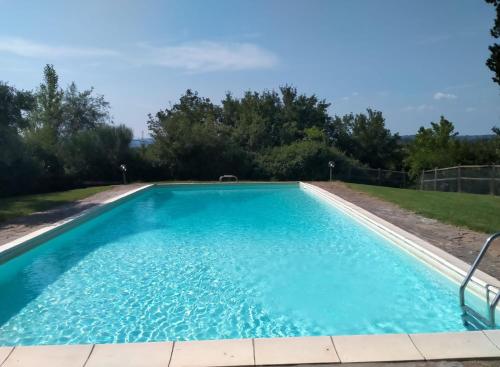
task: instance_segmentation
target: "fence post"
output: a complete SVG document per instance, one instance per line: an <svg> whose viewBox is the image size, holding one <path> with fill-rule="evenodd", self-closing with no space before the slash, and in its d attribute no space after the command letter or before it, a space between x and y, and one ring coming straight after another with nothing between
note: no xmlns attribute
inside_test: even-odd
<svg viewBox="0 0 500 367"><path fill-rule="evenodd" d="M425 170L422 170L421 181L421 190L425 189L424 188L424 180Z"/></svg>
<svg viewBox="0 0 500 367"><path fill-rule="evenodd" d="M378 173L377 180L379 186L381 183L381 168L378 168Z"/></svg>
<svg viewBox="0 0 500 367"><path fill-rule="evenodd" d="M433 187L434 191L437 191L437 167L435 167L434 172L434 178Z"/></svg>
<svg viewBox="0 0 500 367"><path fill-rule="evenodd" d="M461 184L461 166L458 166L457 169L457 191L460 192L462 191Z"/></svg>
<svg viewBox="0 0 500 367"><path fill-rule="evenodd" d="M495 195L495 180L496 176L495 171L495 165L491 165L490 168L490 193L491 195Z"/></svg>
<svg viewBox="0 0 500 367"><path fill-rule="evenodd" d="M406 187L406 173L403 167L402 171L403 177L403 188Z"/></svg>

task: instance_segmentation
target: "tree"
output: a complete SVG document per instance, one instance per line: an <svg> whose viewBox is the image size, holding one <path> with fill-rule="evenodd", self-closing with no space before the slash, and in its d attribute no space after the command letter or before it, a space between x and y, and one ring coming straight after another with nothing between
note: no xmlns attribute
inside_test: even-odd
<svg viewBox="0 0 500 367"><path fill-rule="evenodd" d="M7 84L0 82L0 196L19 193L23 191L31 188L38 175L37 163L28 153L21 132L28 124L26 117L27 113L32 109L34 102L33 95L29 92L17 90Z"/></svg>
<svg viewBox="0 0 500 367"><path fill-rule="evenodd" d="M367 114L349 114L342 117L335 116L328 128L328 133L333 145L355 159L374 168L388 168L393 169L400 168L402 156L402 150L400 142L400 138L398 134L393 134L385 126L385 119L380 111L367 109Z"/></svg>
<svg viewBox="0 0 500 367"><path fill-rule="evenodd" d="M431 127L427 128L421 127L416 135L414 140L408 145L408 155L405 162L410 168L410 173L415 177L420 174L422 170L438 167L446 167L460 162L456 162L457 152L459 144L455 138L458 134L455 130L453 123L441 116L439 123L431 122Z"/></svg>
<svg viewBox="0 0 500 367"><path fill-rule="evenodd" d="M281 146L277 146L258 156L257 162L261 177L282 180L324 180L328 178L328 162L332 160L336 162L336 172L345 172L349 164L358 162L350 162L348 158L342 153L322 142L317 140L303 140L294 142L292 144Z"/></svg>
<svg viewBox="0 0 500 367"><path fill-rule="evenodd" d="M64 92L62 103L62 122L59 130L62 135L70 135L82 130L93 129L99 125L107 123L111 121L109 113L109 104L102 95L93 96L93 88L80 92L73 81Z"/></svg>
<svg viewBox="0 0 500 367"><path fill-rule="evenodd" d="M101 124L92 128L79 130L64 140L64 153L63 162L65 173L74 182L80 183L83 181L119 181L121 176L119 168L120 164L127 163L131 158L131 151L129 146L133 137L132 131L124 125L114 126L105 124Z"/></svg>
<svg viewBox="0 0 500 367"><path fill-rule="evenodd" d="M489 46L491 54L486 63L488 67L494 74L493 78L492 78L494 82L500 85L500 44L495 42L494 44ZM496 13L496 17L493 26L490 31L491 35L497 40L500 36L500 0L486 0L487 3L491 4L495 7Z"/></svg>
<svg viewBox="0 0 500 367"><path fill-rule="evenodd" d="M148 125L154 140L153 147L157 164L165 168L171 177L186 179L186 178L211 179L215 176L223 174L231 159L226 127L221 122L221 109L213 104L210 99L201 97L195 92L187 90L177 103L171 107L158 112L155 116L149 115Z"/></svg>
<svg viewBox="0 0 500 367"><path fill-rule="evenodd" d="M63 92L58 83L58 76L53 65L46 65L44 69L44 78L38 89L35 93L35 100L34 107L31 111L28 118L30 122L28 130L26 134L26 141L31 154L38 158L42 164L44 173L42 186L52 189L57 189L62 187L65 183L63 177L64 174L61 162L58 157L60 148L59 141L59 132L63 119Z"/></svg>
<svg viewBox="0 0 500 367"><path fill-rule="evenodd" d="M35 95L35 108L31 115L31 120L32 128L39 130L44 129L49 130L56 140L58 132L63 120L62 116L63 114L63 99L64 93L60 87L59 88L58 76L53 65L47 64L44 69L44 80L40 85Z"/></svg>

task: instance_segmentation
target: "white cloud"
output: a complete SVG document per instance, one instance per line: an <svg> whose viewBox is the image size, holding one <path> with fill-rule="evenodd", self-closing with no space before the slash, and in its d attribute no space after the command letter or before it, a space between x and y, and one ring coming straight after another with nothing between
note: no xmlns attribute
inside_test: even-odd
<svg viewBox="0 0 500 367"><path fill-rule="evenodd" d="M406 112L413 111L419 111L417 112L426 111L430 111L434 110L434 105L422 104L421 105L415 106L409 105L404 107L404 108L401 110Z"/></svg>
<svg viewBox="0 0 500 367"><path fill-rule="evenodd" d="M419 111L421 111L434 110L434 106L432 105L422 104L416 107L418 108L415 108Z"/></svg>
<svg viewBox="0 0 500 367"><path fill-rule="evenodd" d="M456 99L457 97L455 94L439 92L436 92L433 97L436 100L446 99L450 100L452 99Z"/></svg>
<svg viewBox="0 0 500 367"><path fill-rule="evenodd" d="M52 59L56 58L77 57L114 56L118 54L117 52L109 49L62 46L54 46L35 42L21 38L4 37L0 37L0 53L8 53L20 56L34 58L45 58Z"/></svg>
<svg viewBox="0 0 500 367"><path fill-rule="evenodd" d="M464 110L467 112L472 112L476 111L476 108L474 107L468 107Z"/></svg>
<svg viewBox="0 0 500 367"><path fill-rule="evenodd" d="M358 92L352 92L350 96L345 96L340 99L343 101L349 101L352 97L356 97L360 95L359 94Z"/></svg>
<svg viewBox="0 0 500 367"><path fill-rule="evenodd" d="M238 70L265 69L274 67L278 62L278 58L275 54L256 45L251 43L223 43L205 41L201 42L161 47L155 47L147 45L140 45L144 52L144 57L141 58L140 63L162 66L177 69L181 69L190 72L202 72L224 70Z"/></svg>
<svg viewBox="0 0 500 367"><path fill-rule="evenodd" d="M199 42L173 45L161 47L155 47L145 44L140 44L126 51L121 52L113 49L80 47L72 46L58 46L41 43L21 38L5 37L0 37L0 54L11 54L28 58L37 58L49 60L65 58L92 58L114 56L124 63L134 65L154 65L191 72L206 72L222 70L240 70L263 69L271 68L278 64L278 57L273 53L253 43L222 43L205 41Z"/></svg>

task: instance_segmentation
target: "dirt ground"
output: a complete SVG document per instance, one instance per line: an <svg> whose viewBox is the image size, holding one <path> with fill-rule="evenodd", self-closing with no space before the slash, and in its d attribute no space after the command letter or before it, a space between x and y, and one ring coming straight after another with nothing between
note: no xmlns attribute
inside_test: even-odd
<svg viewBox="0 0 500 367"><path fill-rule="evenodd" d="M356 205L421 238L470 264L473 262L488 235L470 230L466 228L462 228L442 223L432 219L426 218L399 207L394 204L370 196L362 192L356 191L350 188L342 182L309 182L315 185L341 197L346 200L351 202ZM481 264L480 269L500 280L500 240L493 243Z"/></svg>

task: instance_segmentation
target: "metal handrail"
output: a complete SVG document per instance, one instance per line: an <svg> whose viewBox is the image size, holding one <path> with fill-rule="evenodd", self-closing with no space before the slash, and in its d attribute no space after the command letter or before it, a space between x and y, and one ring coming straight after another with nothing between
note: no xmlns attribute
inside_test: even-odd
<svg viewBox="0 0 500 367"><path fill-rule="evenodd" d="M230 179L236 181L234 182L238 182L239 181L237 176L233 175L223 175L219 177L219 182L221 182L225 179Z"/></svg>
<svg viewBox="0 0 500 367"><path fill-rule="evenodd" d="M500 237L500 231L487 238L476 259L469 270L460 287L459 295L460 299L460 306L464 312L466 312L465 299L465 290L474 273L479 265L486 252L491 244L495 239ZM493 301L489 306L489 322L492 327L495 325L495 312L496 306L500 300L500 291Z"/></svg>
<svg viewBox="0 0 500 367"><path fill-rule="evenodd" d="M496 307L500 300L500 293L499 291L491 304L490 303L489 310L489 318L490 324L493 328L495 325L495 315Z"/></svg>

